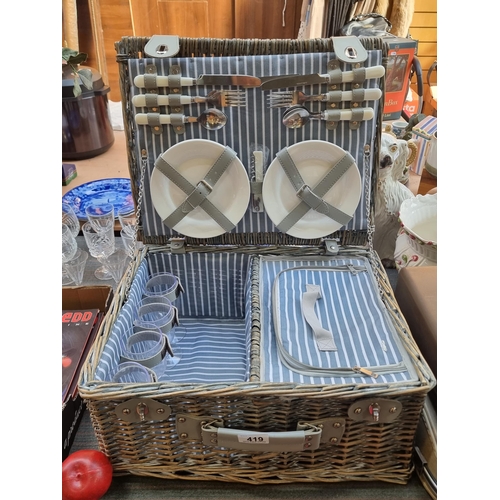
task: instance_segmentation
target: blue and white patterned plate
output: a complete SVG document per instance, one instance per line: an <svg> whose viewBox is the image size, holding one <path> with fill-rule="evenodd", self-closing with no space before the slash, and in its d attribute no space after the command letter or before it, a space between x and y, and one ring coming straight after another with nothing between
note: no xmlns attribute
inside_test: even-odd
<svg viewBox="0 0 500 500"><path fill-rule="evenodd" d="M131 181L127 178L109 178L89 182L76 187L68 192L62 197L62 201L68 203L73 209L79 220L86 222L87 218L85 210L87 205L90 201L96 202L111 203L115 206L115 215L119 209L130 207L130 212L134 211L134 203L131 191Z"/></svg>

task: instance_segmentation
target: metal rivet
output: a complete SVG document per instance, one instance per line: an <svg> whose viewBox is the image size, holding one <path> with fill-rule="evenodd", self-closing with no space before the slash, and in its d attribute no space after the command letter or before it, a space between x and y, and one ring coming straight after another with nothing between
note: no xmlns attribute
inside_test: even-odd
<svg viewBox="0 0 500 500"><path fill-rule="evenodd" d="M155 411L159 414L161 414L165 412L165 410L163 408L159 408Z"/></svg>
<svg viewBox="0 0 500 500"><path fill-rule="evenodd" d="M359 122L355 121L350 122L352 123L352 125L356 126L359 124L357 123Z"/></svg>
<svg viewBox="0 0 500 500"><path fill-rule="evenodd" d="M176 129L178 131L182 131L182 127L181 126L177 126Z"/></svg>
<svg viewBox="0 0 500 500"><path fill-rule="evenodd" d="M210 442L216 444L217 442L217 440L216 439L212 439L211 441L210 439Z"/></svg>
<svg viewBox="0 0 500 500"><path fill-rule="evenodd" d="M333 425L334 428L338 428L342 425L338 422L335 422Z"/></svg>
<svg viewBox="0 0 500 500"><path fill-rule="evenodd" d="M317 425L317 427L322 428L323 428L323 424L321 423Z"/></svg>
<svg viewBox="0 0 500 500"><path fill-rule="evenodd" d="M186 418L182 417L179 417L178 421L181 423L182 423L186 422Z"/></svg>
<svg viewBox="0 0 500 500"><path fill-rule="evenodd" d="M359 104L355 102L355 103L352 104L352 106L356 108L357 106L358 108Z"/></svg>
<svg viewBox="0 0 500 500"><path fill-rule="evenodd" d="M188 437L188 434L186 433L182 433L181 432L180 437L184 439Z"/></svg>
<svg viewBox="0 0 500 500"><path fill-rule="evenodd" d="M337 85L331 85L330 89L334 90L337 89Z"/></svg>
<svg viewBox="0 0 500 500"><path fill-rule="evenodd" d="M304 448L308 448L311 447L311 443L305 443L304 446Z"/></svg>
<svg viewBox="0 0 500 500"><path fill-rule="evenodd" d="M126 408L122 410L122 413L125 414L130 414L130 409Z"/></svg>
<svg viewBox="0 0 500 500"><path fill-rule="evenodd" d="M355 414L360 414L362 411L362 409L360 408L356 408L354 411Z"/></svg>
<svg viewBox="0 0 500 500"><path fill-rule="evenodd" d="M179 90L181 89L175 88L173 89L172 89L174 93L179 93Z"/></svg>
<svg viewBox="0 0 500 500"><path fill-rule="evenodd" d="M155 126L154 129L155 131L159 131L161 129L157 126Z"/></svg>
<svg viewBox="0 0 500 500"><path fill-rule="evenodd" d="M217 436L217 433L211 433L211 435L210 436L214 438L218 437Z"/></svg>
<svg viewBox="0 0 500 500"><path fill-rule="evenodd" d="M338 438L334 437L330 439L330 442L335 443L338 441Z"/></svg>
<svg viewBox="0 0 500 500"><path fill-rule="evenodd" d="M330 107L333 108L337 107L336 106L336 103L330 103Z"/></svg>
<svg viewBox="0 0 500 500"><path fill-rule="evenodd" d="M391 407L389 411L391 413L395 413L397 410L397 408L395 407Z"/></svg>
<svg viewBox="0 0 500 500"><path fill-rule="evenodd" d="M158 108L157 107L153 107L152 110L154 112L158 111Z"/></svg>

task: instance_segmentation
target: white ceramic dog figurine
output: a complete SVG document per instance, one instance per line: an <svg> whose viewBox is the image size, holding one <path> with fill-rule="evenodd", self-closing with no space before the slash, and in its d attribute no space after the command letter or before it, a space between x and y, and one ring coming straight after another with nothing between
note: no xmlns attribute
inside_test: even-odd
<svg viewBox="0 0 500 500"><path fill-rule="evenodd" d="M375 229L373 243L374 249L378 254L383 264L387 268L395 268L394 257L395 245L398 231L400 227L398 218L401 204L404 200L414 196L410 189L395 179L392 172L393 166L398 157L401 153L401 148L398 140L392 134L382 133L378 176L378 180L376 188L374 204L375 212Z"/></svg>

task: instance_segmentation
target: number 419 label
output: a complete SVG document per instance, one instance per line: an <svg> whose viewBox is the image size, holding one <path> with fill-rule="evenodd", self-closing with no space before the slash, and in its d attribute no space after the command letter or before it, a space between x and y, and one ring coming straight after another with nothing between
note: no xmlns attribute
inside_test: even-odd
<svg viewBox="0 0 500 500"><path fill-rule="evenodd" d="M238 442L242 443L263 444L269 444L269 438L268 434L262 433L252 433L250 434L238 434Z"/></svg>

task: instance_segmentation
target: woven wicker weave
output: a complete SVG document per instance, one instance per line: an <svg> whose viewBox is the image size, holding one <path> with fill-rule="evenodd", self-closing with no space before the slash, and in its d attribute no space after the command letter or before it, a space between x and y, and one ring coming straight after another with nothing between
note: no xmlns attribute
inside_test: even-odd
<svg viewBox="0 0 500 500"><path fill-rule="evenodd" d="M88 407L100 448L111 458L115 472L159 477L253 483L368 481L375 480L405 484L413 472L413 441L426 395L435 384L435 379L417 347L396 302L386 273L376 254L369 247L367 233L349 234L339 233L341 251L355 253L362 250L369 257L378 282L381 297L390 312L399 338L413 362L419 381L415 384L378 384L316 385L260 382L260 321L258 308L252 311L250 373L249 382L197 384L160 382L145 384L121 384L96 380L96 369L112 328L128 295L131 282L143 260L155 252L171 252L170 244L150 242L136 255L118 286L113 302L83 369L79 384L79 390ZM226 427L264 432L296 430L297 421L314 421L346 414L354 402L368 397L392 399L401 403L404 410L393 423L371 423L346 420L345 431L340 442L323 445L315 451L287 452L247 452L204 445L200 441L179 439L175 415L184 414L223 419ZM219 54L223 55L274 54L332 50L331 40L241 40L181 39L182 56ZM272 243L263 235L250 245L242 235L232 235L233 243L189 240L185 252L244 252L253 254L274 253L281 255L323 255L325 251L318 242L290 240L280 235L280 244ZM135 199L139 198L140 161L134 156L134 126L128 91L130 87L126 60L141 57L147 38L123 38L116 46L129 155L129 164ZM171 415L165 420L130 423L117 416L116 407L132 398L151 399L170 406ZM380 39L367 39L364 43L384 52L385 48Z"/></svg>

